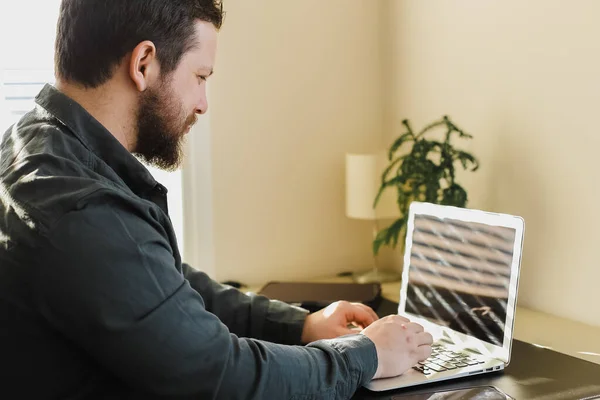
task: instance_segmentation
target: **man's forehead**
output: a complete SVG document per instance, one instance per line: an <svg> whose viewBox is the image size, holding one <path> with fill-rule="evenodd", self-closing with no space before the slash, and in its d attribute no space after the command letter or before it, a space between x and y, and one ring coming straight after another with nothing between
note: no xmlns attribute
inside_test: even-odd
<svg viewBox="0 0 600 400"><path fill-rule="evenodd" d="M216 28L212 24L202 21L198 21L195 28L196 31L194 35L192 45L187 54L198 63L198 67L205 69L212 70L213 59L215 53L217 33Z"/></svg>
<svg viewBox="0 0 600 400"><path fill-rule="evenodd" d="M215 42L217 37L217 28L211 23L205 21L197 20L194 26L194 46L198 47L202 47L203 44L207 42Z"/></svg>
<svg viewBox="0 0 600 400"><path fill-rule="evenodd" d="M184 57L186 59L186 63L191 66L195 70L205 73L205 74L212 73L214 60L210 52L204 52L200 49L192 49L185 54Z"/></svg>

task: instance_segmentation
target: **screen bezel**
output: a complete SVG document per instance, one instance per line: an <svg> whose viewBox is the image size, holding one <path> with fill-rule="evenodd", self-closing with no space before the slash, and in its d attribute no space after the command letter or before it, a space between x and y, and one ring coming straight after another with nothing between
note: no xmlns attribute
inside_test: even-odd
<svg viewBox="0 0 600 400"><path fill-rule="evenodd" d="M524 221L521 217L512 215L420 202L414 202L410 204L407 226L403 269L398 314L422 325L434 336L434 341L444 337L460 347L474 350L482 354L499 359L508 364L510 360L518 287L518 281L521 262L524 231ZM424 318L406 311L406 301L407 295L414 223L416 215L423 215L441 218L448 218L466 222L474 222L487 225L511 228L515 229L515 239L513 245L513 257L511 267L505 329L502 347L484 341L449 328L438 325Z"/></svg>

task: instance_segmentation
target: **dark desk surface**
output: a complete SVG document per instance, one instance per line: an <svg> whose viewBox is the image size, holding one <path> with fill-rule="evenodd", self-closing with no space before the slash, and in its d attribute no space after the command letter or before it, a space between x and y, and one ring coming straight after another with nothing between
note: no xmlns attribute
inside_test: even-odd
<svg viewBox="0 0 600 400"><path fill-rule="evenodd" d="M424 385L416 389L406 389L384 392L371 392L364 388L359 390L353 398L366 400L377 399L390 399L393 395L406 394L413 394L490 385L497 387L515 399L540 400L600 399L600 365L529 344L514 339L513 343L511 363L504 371L476 377L460 378L449 383L443 383ZM378 310L379 315L386 315L394 312L396 305L384 302Z"/></svg>

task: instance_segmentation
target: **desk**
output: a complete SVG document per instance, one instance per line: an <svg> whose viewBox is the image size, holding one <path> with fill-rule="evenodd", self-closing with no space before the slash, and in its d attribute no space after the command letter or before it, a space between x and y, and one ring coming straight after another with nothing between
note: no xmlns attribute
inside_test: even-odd
<svg viewBox="0 0 600 400"><path fill-rule="evenodd" d="M497 387L516 399L587 399L600 398L600 327L594 327L532 310L519 306L516 313L514 337L511 362L504 371L474 377L470 377L412 388L383 392L372 392L362 388L357 391L352 399L359 400L391 399L394 395L405 394L415 394L490 385ZM384 298L378 310L380 316L396 312L400 289L400 282L382 284L382 294ZM336 277L313 280L315 282L351 282L351 278ZM255 287L249 291L257 292L261 287Z"/></svg>
<svg viewBox="0 0 600 400"><path fill-rule="evenodd" d="M538 345L568 355L595 363L600 365L600 327L593 326L525 308L517 304L514 332L514 338L521 341ZM382 283L382 294L384 298L397 303L399 299L400 289L400 282ZM325 277L323 278L303 281L326 282L352 282L351 277ZM249 288L249 291L256 292L262 287L260 286Z"/></svg>
<svg viewBox="0 0 600 400"><path fill-rule="evenodd" d="M517 400L532 400L536 399L545 400L595 399L600 398L600 365L592 363L534 346L516 339L513 344L512 359L508 367L503 371L474 377L462 378L447 382L443 382L407 389L375 393L362 388L355 393L352 400L374 400L389 399L396 395L403 394L416 394L482 386L493 386L503 391Z"/></svg>

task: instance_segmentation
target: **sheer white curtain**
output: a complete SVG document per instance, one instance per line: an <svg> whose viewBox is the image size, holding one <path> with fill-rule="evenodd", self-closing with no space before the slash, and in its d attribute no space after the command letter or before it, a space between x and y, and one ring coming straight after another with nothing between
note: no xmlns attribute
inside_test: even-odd
<svg viewBox="0 0 600 400"><path fill-rule="evenodd" d="M45 83L54 83L54 44L60 0L22 0L17 2L11 1L0 1L0 134L4 134L8 127L34 106L34 98ZM154 177L169 189L169 211L177 236L180 250L183 255L183 210L182 175L180 171L170 173L153 168L148 168Z"/></svg>

